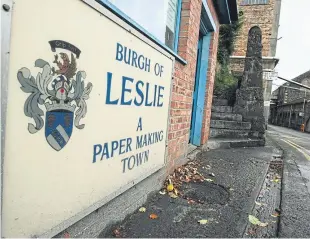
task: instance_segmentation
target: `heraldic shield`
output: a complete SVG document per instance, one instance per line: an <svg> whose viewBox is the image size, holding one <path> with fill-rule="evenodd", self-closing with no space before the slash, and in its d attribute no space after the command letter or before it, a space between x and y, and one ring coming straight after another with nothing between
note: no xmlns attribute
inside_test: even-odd
<svg viewBox="0 0 310 239"><path fill-rule="evenodd" d="M81 52L77 47L70 43L60 40L51 40L49 43L53 52L55 51L54 60L51 64L40 58L35 61L35 67L40 69L36 76L32 76L30 70L24 66L17 72L17 78L21 85L22 92L29 94L24 106L24 112L26 116L32 118L35 123L28 123L28 129L29 133L34 134L40 131L45 124L45 136L48 143L54 150L59 151L67 144L72 134L73 125L80 130L84 128L86 124L80 124L81 119L85 117L87 112L87 101L92 90L93 85L89 81L85 87L86 72L82 70L78 70L77 64L77 60L80 56ZM42 107L39 105L44 105L46 109L46 115ZM61 52L57 52L56 49L61 49ZM45 114L45 122L43 118Z"/></svg>
<svg viewBox="0 0 310 239"><path fill-rule="evenodd" d="M73 120L74 116L72 112L65 110L61 110L59 111L48 111L47 110L46 115L45 136L47 141L51 147L58 151L60 150L66 145L70 138L72 133L73 127Z"/></svg>

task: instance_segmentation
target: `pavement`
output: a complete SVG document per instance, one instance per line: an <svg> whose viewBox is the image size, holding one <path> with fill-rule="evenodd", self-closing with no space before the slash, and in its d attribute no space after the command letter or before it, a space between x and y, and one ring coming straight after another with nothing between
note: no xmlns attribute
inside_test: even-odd
<svg viewBox="0 0 310 239"><path fill-rule="evenodd" d="M281 211L279 233L279 237L293 237L310 238L310 134L306 133L302 133L288 128L274 126L270 125L267 132L268 137L282 149L284 153L284 166L281 197Z"/></svg>
<svg viewBox="0 0 310 239"><path fill-rule="evenodd" d="M221 149L198 153L195 159L190 161L188 165L178 170L172 177L172 181L178 189L178 198L173 198L167 194L163 195L157 192L150 196L144 207L146 212L137 211L129 216L123 221L119 222L102 232L99 237L142 237L146 238L181 237L278 237L278 219L270 216L277 208L280 203L279 197L281 181L281 177L273 183L274 175L282 174L273 170L278 167L269 167L274 160L281 163L281 150L267 140L267 146L255 148ZM249 215L260 217L269 225L264 227L255 226L249 223ZM174 181L183 173L194 169L195 175L191 179L181 183ZM201 220L206 220L204 225L197 222ZM269 203L260 203L256 201L267 202Z"/></svg>

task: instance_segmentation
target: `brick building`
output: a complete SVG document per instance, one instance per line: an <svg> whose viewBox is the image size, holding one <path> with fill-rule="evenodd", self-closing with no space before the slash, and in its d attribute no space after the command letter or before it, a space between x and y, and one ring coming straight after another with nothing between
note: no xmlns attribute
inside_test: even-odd
<svg viewBox="0 0 310 239"><path fill-rule="evenodd" d="M3 7L6 30L3 38L6 48L1 52L11 52L2 58L2 69L6 69L7 89L2 88L1 101L7 103L7 111L1 123L1 135L4 157L1 201L3 212L3 237L97 237L103 229L120 220L143 204L150 193L161 188L168 174L188 160L188 155L196 148L205 144L208 139L220 24L229 24L238 18L236 0L130 0L81 0L56 0L52 2L45 0L15 0L13 6ZM72 70L81 69L74 84L61 75L52 86L54 91L49 91L46 87L51 81L36 85L41 80L54 80L50 65L57 62L56 53L59 49L71 57ZM71 97L85 97L76 101L80 112L75 112L86 124L86 128L74 120L74 125L82 131L71 136L75 106L67 105L73 100L67 98L67 91L76 90L77 84L79 89ZM55 114L51 111L43 111L43 104L67 108L65 118L54 130ZM141 154L142 139L138 144L138 134L144 135L145 145L144 163L136 157ZM55 11L60 15L67 15L66 28L59 28L61 19L52 17ZM47 119L46 129L53 129L51 134L40 131L48 112L52 114ZM50 98L42 94L53 94L57 90L62 98L53 97L53 102L42 102ZM18 50L23 44L22 40L34 45ZM55 57L54 63L40 59L35 61L38 56L47 59ZM30 80L31 73L38 73L37 82ZM111 157L107 157L108 145L112 151ZM37 95L27 99L31 90ZM43 141L44 137L49 138L49 145ZM20 36L29 31L26 39ZM23 113L23 105L30 112ZM58 112L62 118L64 110ZM149 104L150 94L154 97Z"/></svg>
<svg viewBox="0 0 310 239"><path fill-rule="evenodd" d="M302 123L305 123L305 132L310 132L310 91L295 84L289 83L287 82L281 86L276 90L272 94L272 104L270 109L270 113L269 122L273 124L296 129L299 130ZM297 82L310 87L310 70L291 80Z"/></svg>
<svg viewBox="0 0 310 239"><path fill-rule="evenodd" d="M281 4L281 0L238 0L239 13L243 16L243 24L239 32L234 45L234 51L231 57L230 67L235 76L241 77L243 72L245 58L247 47L247 39L249 31L252 27L256 26L260 27L262 34L262 45L263 67L263 81L265 105L264 113L266 120L268 119L269 109L269 103L271 95L272 85L272 81L274 73L274 69L280 59L275 58L277 44L280 13Z"/></svg>

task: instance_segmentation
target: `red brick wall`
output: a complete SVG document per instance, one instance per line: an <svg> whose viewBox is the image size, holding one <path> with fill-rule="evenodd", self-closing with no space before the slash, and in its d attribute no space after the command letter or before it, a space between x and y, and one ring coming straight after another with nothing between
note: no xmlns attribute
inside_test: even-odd
<svg viewBox="0 0 310 239"><path fill-rule="evenodd" d="M182 0L182 6L178 52L181 57L187 61L187 65L183 65L176 61L175 65L171 100L170 117L170 123L168 135L168 144L167 167L168 173L180 164L179 159L186 157L189 141L190 127L191 121L193 94L195 81L196 63L198 41L199 33L201 9L202 5L202 0ZM206 142L208 135L210 120L209 121L212 101L214 77L215 70L218 35L215 32L212 36L212 40L210 48L210 53L208 79L206 98L206 107L204 119L202 143ZM217 19L213 5L211 0L208 0L208 4L214 19Z"/></svg>
<svg viewBox="0 0 310 239"><path fill-rule="evenodd" d="M177 163L175 160L180 158L186 154L189 140L192 106L192 97L194 88L196 64L197 46L198 41L200 20L201 4L201 0L183 0L182 5L180 29L178 49L178 54L187 61L187 65L183 65L176 61L175 65L171 100L170 117L170 124L168 136L168 156L167 160L169 173L174 168Z"/></svg>

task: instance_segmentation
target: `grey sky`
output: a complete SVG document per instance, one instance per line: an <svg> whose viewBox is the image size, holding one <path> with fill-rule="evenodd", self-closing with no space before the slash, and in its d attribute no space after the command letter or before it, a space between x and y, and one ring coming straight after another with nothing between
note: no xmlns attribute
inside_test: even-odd
<svg viewBox="0 0 310 239"><path fill-rule="evenodd" d="M276 69L281 77L291 79L309 70L310 70L310 28L308 23L310 23L310 0L282 0L281 12L280 19L279 38L282 37L283 38L278 41L277 52L276 56L281 59ZM280 85L284 83L284 81L278 80L274 82L273 90L278 87L275 85Z"/></svg>

